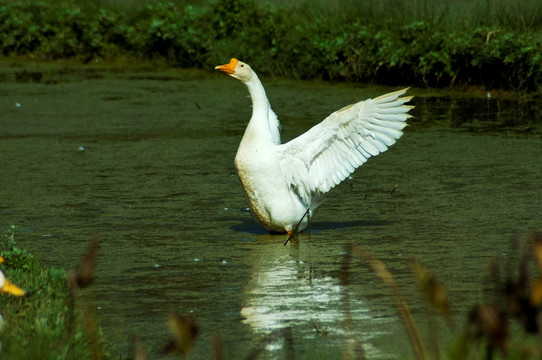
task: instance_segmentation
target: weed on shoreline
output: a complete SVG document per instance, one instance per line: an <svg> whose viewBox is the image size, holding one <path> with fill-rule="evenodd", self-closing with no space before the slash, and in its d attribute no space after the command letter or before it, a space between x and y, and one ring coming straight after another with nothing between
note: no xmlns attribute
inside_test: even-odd
<svg viewBox="0 0 542 360"><path fill-rule="evenodd" d="M437 87L480 86L490 89L507 89L524 92L542 92L542 5L535 1L521 0L513 9L508 1L500 0L465 2L445 6L436 1L413 2L400 8L390 0L370 6L349 2L316 6L307 2L296 5L263 5L252 0L216 0L194 5L171 1L153 3L146 2L127 8L99 2L91 6L68 0L25 2L14 2L2 0L0 4L0 32L7 35L0 40L0 53L6 57L26 55L39 59L76 58L85 63L122 57L146 60L160 59L173 66L211 69L232 57L239 57L259 69L261 74L301 79L315 79L371 82L389 85L407 85Z"/></svg>

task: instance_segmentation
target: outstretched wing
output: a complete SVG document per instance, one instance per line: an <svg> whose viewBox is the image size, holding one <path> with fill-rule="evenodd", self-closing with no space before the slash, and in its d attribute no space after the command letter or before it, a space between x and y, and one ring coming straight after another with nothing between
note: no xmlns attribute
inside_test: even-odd
<svg viewBox="0 0 542 360"><path fill-rule="evenodd" d="M406 120L411 116L406 113L414 106L404 105L413 97L400 97L409 89L403 89L374 99L370 99L347 106L333 113L320 123L312 127L309 131L286 143L278 146L279 162L285 178L298 195L308 203L313 196L325 193L342 181L358 167L365 163L369 157L377 155L385 151L403 134L402 129L407 125Z"/></svg>

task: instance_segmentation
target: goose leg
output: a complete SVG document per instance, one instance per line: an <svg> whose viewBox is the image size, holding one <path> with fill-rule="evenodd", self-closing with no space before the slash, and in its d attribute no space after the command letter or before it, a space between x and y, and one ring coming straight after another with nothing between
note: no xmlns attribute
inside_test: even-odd
<svg viewBox="0 0 542 360"><path fill-rule="evenodd" d="M297 240L298 236L298 230L300 225L304 219L306 217L307 217L309 224L308 229L309 227L309 237L310 235L310 207L304 214L297 224L294 228L293 230L287 232L287 236L288 234L289 236L284 244L284 246L290 241L292 241Z"/></svg>

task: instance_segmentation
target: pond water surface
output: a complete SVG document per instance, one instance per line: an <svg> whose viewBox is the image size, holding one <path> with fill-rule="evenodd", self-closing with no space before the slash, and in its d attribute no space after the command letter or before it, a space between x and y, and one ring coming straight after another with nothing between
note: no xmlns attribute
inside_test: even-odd
<svg viewBox="0 0 542 360"><path fill-rule="evenodd" d="M409 261L416 258L435 273L448 291L456 324L461 327L471 306L484 300L483 284L490 257L507 262L514 255L514 237L542 227L542 103L532 100L508 100L495 97L471 97L413 90L415 110L403 137L387 152L371 159L331 193L312 221L312 234L302 233L298 242L283 246L286 237L269 235L251 217L232 162L251 110L245 86L225 75L190 71L108 71L99 68L52 65L14 65L4 62L0 74L0 225L5 228L14 223L23 229L17 245L31 248L47 265L74 268L93 236L103 239L94 290L98 315L107 338L123 352L129 352L132 335L138 334L153 359L162 357L161 350L170 337L165 320L174 312L195 318L201 332L189 359L212 359L212 334L219 334L226 359L242 359L260 346L267 345L260 358L341 358L353 342L359 345L370 359L412 357L411 347L389 290L360 258L351 258L348 285L343 281L346 246L354 243L372 252L392 272L426 339L428 312L414 278ZM263 79L271 102L283 125L283 140L292 138L344 105L391 91L396 88ZM439 320L444 345L454 338Z"/></svg>

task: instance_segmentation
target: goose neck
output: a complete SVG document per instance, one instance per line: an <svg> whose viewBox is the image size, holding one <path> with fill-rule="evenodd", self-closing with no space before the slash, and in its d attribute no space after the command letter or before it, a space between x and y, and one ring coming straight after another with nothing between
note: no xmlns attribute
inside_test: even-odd
<svg viewBox="0 0 542 360"><path fill-rule="evenodd" d="M247 87L250 94L253 106L253 112L257 112L262 110L267 111L269 104L264 87L259 79L255 73L251 78L246 84Z"/></svg>

